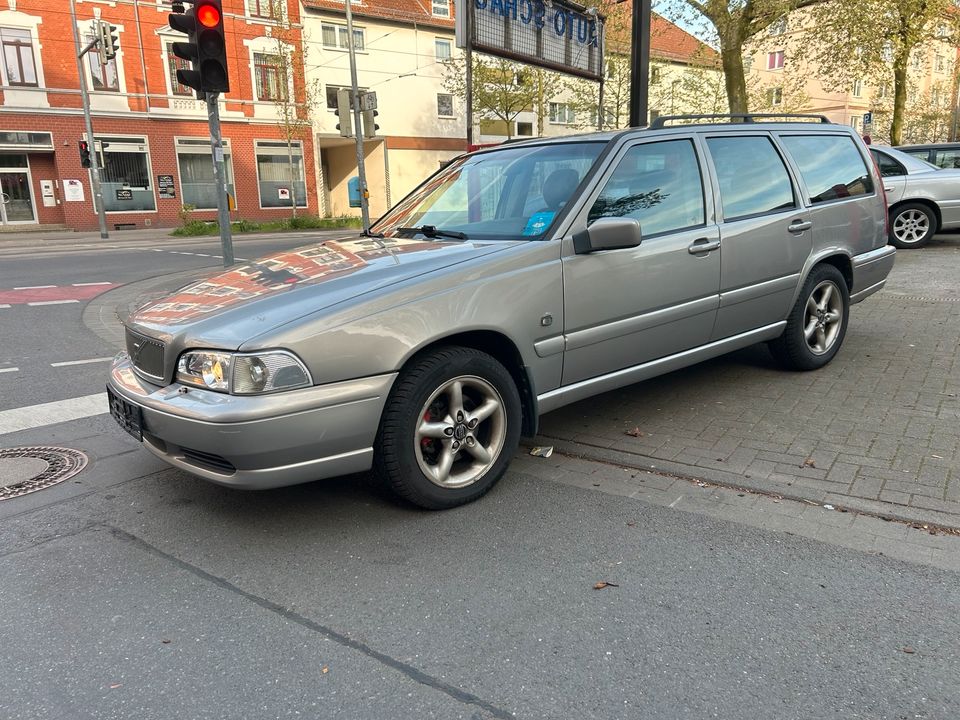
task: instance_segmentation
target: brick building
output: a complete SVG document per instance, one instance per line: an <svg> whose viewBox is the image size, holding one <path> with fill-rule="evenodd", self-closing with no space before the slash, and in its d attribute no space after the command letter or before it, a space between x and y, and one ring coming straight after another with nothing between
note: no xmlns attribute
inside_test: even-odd
<svg viewBox="0 0 960 720"><path fill-rule="evenodd" d="M91 38L92 21L99 17L118 27L119 47L117 59L104 63L95 51L84 57L83 68L90 91L96 149L102 159L104 204L109 228L176 225L183 204L195 205L197 219L215 219L216 201L205 104L194 99L192 91L176 82L175 69L185 65L170 52L170 44L185 37L168 28L169 0L0 0L0 38L6 63L0 75L0 224L6 229L24 230L29 225L95 229L98 223L92 197L89 171L81 167L77 143L85 134L70 8L74 4L82 44ZM278 24L271 16L281 4L274 0L223 0L231 90L221 98L220 107L228 181L236 200L235 216L259 221L289 216L293 197L303 212L318 212L314 189L313 144L309 133L294 143L292 171L274 99L279 95ZM298 0L287 0L283 39L293 45L301 44ZM299 96L301 86L290 89Z"/></svg>

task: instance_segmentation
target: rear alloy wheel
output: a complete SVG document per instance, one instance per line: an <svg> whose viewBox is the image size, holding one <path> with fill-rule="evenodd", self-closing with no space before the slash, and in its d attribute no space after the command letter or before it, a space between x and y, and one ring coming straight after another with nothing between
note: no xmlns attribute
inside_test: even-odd
<svg viewBox="0 0 960 720"><path fill-rule="evenodd" d="M787 326L782 336L769 343L772 354L786 367L799 370L813 370L824 366L830 362L838 351L844 339L849 315L849 292L843 275L833 265L823 264L815 267L810 273L796 302L787 319Z"/></svg>
<svg viewBox="0 0 960 720"><path fill-rule="evenodd" d="M937 222L935 214L928 206L918 203L908 203L898 207L891 212L890 225L890 243L899 249L912 249L921 247L927 244L933 236L937 229Z"/></svg>
<svg viewBox="0 0 960 720"><path fill-rule="evenodd" d="M430 509L449 508L474 500L488 491L503 475L519 441L521 414L519 393L509 372L493 357L471 348L449 347L423 356L400 375L387 403L375 447L375 471L394 492L418 506Z"/></svg>

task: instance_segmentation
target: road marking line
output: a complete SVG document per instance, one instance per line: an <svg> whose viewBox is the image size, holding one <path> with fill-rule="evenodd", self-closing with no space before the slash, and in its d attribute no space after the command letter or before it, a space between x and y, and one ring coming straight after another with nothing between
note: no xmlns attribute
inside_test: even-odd
<svg viewBox="0 0 960 720"><path fill-rule="evenodd" d="M80 300L72 299L66 299L62 300L58 300L42 301L31 302L25 303L29 306L37 306L54 305L63 304L78 303Z"/></svg>
<svg viewBox="0 0 960 720"><path fill-rule="evenodd" d="M111 285L112 283L103 281L105 282L97 282L77 283L73 283L74 288L75 287L99 286L104 285Z"/></svg>
<svg viewBox="0 0 960 720"><path fill-rule="evenodd" d="M0 304L0 309L7 309L11 307L9 304Z"/></svg>
<svg viewBox="0 0 960 720"><path fill-rule="evenodd" d="M197 253L195 255L199 257L212 257L208 254L205 254Z"/></svg>
<svg viewBox="0 0 960 720"><path fill-rule="evenodd" d="M107 401L105 391L91 395L67 399L8 410L0 411L0 435L41 427L108 413Z"/></svg>
<svg viewBox="0 0 960 720"><path fill-rule="evenodd" d="M50 363L50 367L59 367L79 365L94 363L111 361L113 357L103 357L97 358L83 360L67 361L54 363Z"/></svg>
<svg viewBox="0 0 960 720"><path fill-rule="evenodd" d="M9 368L0 368L0 373L7 373L20 371L18 367L11 367Z"/></svg>
<svg viewBox="0 0 960 720"><path fill-rule="evenodd" d="M22 290L43 289L58 287L55 285L40 285L38 286L30 286L14 287L13 290Z"/></svg>
<svg viewBox="0 0 960 720"><path fill-rule="evenodd" d="M673 508L682 500L684 496L680 495L678 498L668 505L669 508Z"/></svg>

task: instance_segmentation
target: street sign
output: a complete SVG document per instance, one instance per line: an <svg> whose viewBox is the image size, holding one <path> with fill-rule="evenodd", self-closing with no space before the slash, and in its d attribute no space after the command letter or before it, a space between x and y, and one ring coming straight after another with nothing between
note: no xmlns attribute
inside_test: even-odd
<svg viewBox="0 0 960 720"><path fill-rule="evenodd" d="M375 91L370 92L364 92L360 94L360 104L362 112L363 111L377 110L377 96Z"/></svg>
<svg viewBox="0 0 960 720"><path fill-rule="evenodd" d="M872 124L872 112L866 112L863 116L863 121L864 125L868 125Z"/></svg>

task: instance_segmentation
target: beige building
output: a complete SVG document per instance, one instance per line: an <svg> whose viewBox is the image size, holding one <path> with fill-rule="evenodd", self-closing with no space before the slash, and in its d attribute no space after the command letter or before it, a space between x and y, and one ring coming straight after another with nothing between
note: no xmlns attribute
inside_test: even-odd
<svg viewBox="0 0 960 720"><path fill-rule="evenodd" d="M872 137L882 141L886 137L893 100L892 70L889 82L872 82L865 78L853 78L846 89L836 90L825 82L824 72L811 62L798 59L796 50L804 44L813 32L808 12L800 10L784 17L751 42L745 53L744 62L751 110L758 112L808 112L822 114L832 121L849 125L864 132L863 116L871 111L874 122ZM944 23L935 31L936 39L916 49L911 57L903 143L945 140L951 135L957 99L954 74L958 49L950 42L948 26Z"/></svg>
<svg viewBox="0 0 960 720"><path fill-rule="evenodd" d="M377 218L442 164L466 150L466 124L462 104L443 88L443 61L458 52L455 47L452 1L442 0L365 0L351 4L353 18L359 89L377 92L377 136L364 142L366 179L370 194L370 218ZM351 87L344 3L333 0L303 0L303 29L306 81L319 95L313 114L318 192L322 213L333 215L359 215L359 208L348 207L347 181L357 174L356 140L342 137L337 128L337 90Z"/></svg>

